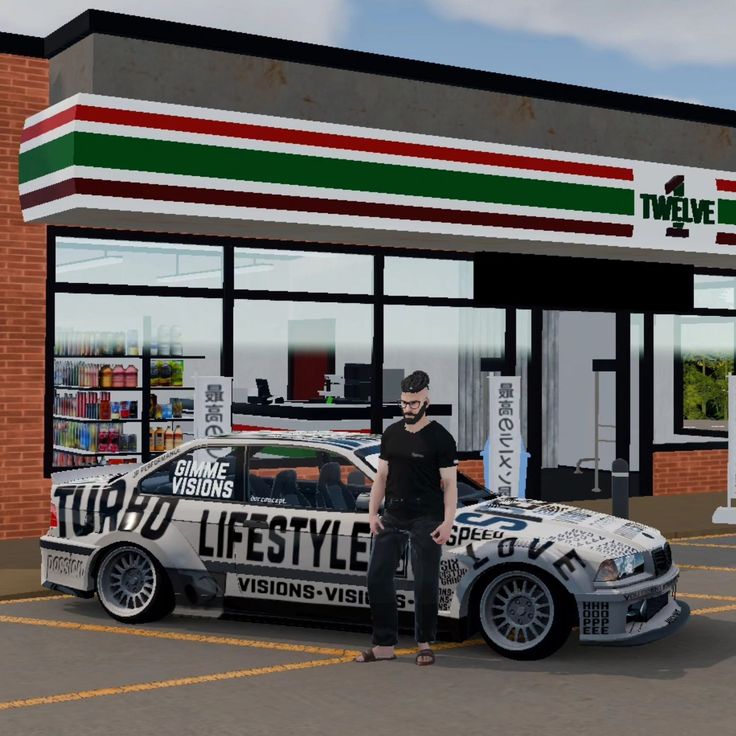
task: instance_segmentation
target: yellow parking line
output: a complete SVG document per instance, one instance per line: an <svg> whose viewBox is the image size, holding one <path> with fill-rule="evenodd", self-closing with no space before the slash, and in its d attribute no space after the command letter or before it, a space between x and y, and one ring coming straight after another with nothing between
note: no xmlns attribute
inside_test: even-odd
<svg viewBox="0 0 736 736"><path fill-rule="evenodd" d="M149 691L166 688L215 682L261 675L344 663L351 660L345 656L334 658L281 665L277 665L206 675L140 683L100 689L74 692L5 702L0 702L0 711L5 710L64 702L69 702L98 697Z"/></svg>
<svg viewBox="0 0 736 736"><path fill-rule="evenodd" d="M23 603L39 601L57 600L62 599L73 598L76 596L66 595L44 595L42 596L20 598L15 598L0 600L0 605L7 605L17 603Z"/></svg>
<svg viewBox="0 0 736 736"><path fill-rule="evenodd" d="M677 594L678 597L694 598L699 599L708 599L726 601L731 601L736 602L736 597L730 596L725 596L706 594L687 593L678 591Z"/></svg>
<svg viewBox="0 0 736 736"><path fill-rule="evenodd" d="M189 634L166 631L159 631L118 626L109 626L11 616L2 615L0 619L0 623L11 623L83 631L118 634L141 637L215 644L286 651L339 656L347 656L353 650L292 644L218 636Z"/></svg>
<svg viewBox="0 0 736 736"><path fill-rule="evenodd" d="M731 545L727 544L698 543L693 543L680 542L677 546L703 547L706 548L722 548L736 550L736 544Z"/></svg>
<svg viewBox="0 0 736 736"><path fill-rule="evenodd" d="M677 563L677 567L681 569L705 570L710 571L736 572L736 567L707 566L697 565L693 565Z"/></svg>
<svg viewBox="0 0 736 736"><path fill-rule="evenodd" d="M668 541L671 543L680 543L684 541L702 539L718 538L727 537L736 537L736 532L732 532L730 533L722 533L703 535L689 537L685 537L673 538Z"/></svg>
<svg viewBox="0 0 736 736"><path fill-rule="evenodd" d="M736 611L736 605L727 606L704 608L691 610L691 614L696 615L701 615L710 613L714 613L732 611Z"/></svg>

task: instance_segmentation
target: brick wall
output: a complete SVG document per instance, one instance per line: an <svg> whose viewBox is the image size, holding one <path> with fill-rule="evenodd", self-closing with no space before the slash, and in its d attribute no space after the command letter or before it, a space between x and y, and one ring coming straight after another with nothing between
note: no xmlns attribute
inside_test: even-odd
<svg viewBox="0 0 736 736"><path fill-rule="evenodd" d="M471 460L461 460L458 466L459 472L461 472L482 485L484 485L484 474L483 459L473 459Z"/></svg>
<svg viewBox="0 0 736 736"><path fill-rule="evenodd" d="M18 158L21 129L26 118L48 107L48 64L47 60L0 54L0 374L2 378L0 385L0 539L40 536L48 527L50 481L43 478L46 237L45 226L23 224L18 195Z"/></svg>
<svg viewBox="0 0 736 736"><path fill-rule="evenodd" d="M653 458L653 495L725 491L727 486L727 450L699 450L691 451L655 452Z"/></svg>

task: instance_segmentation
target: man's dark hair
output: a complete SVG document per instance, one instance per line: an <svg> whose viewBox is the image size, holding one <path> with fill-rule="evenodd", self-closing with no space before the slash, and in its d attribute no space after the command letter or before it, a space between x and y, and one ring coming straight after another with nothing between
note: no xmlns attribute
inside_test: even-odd
<svg viewBox="0 0 736 736"><path fill-rule="evenodd" d="M404 378L401 382L401 391L409 393L416 393L429 386L429 376L424 371L415 371Z"/></svg>

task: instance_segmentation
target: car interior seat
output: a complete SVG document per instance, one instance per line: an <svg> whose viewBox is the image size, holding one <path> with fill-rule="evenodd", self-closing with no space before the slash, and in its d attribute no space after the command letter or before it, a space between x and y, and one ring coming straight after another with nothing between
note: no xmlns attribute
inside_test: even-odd
<svg viewBox="0 0 736 736"><path fill-rule="evenodd" d="M279 472L274 479L271 501L277 503L283 498L285 501L285 505L302 507L303 508L310 508L311 506L306 498L298 489L296 471L292 469L286 469Z"/></svg>
<svg viewBox="0 0 736 736"><path fill-rule="evenodd" d="M321 466L318 486L329 499L332 503L333 508L340 510L349 510L351 511L355 509L355 500L353 494L341 483L341 468L339 462L328 462Z"/></svg>

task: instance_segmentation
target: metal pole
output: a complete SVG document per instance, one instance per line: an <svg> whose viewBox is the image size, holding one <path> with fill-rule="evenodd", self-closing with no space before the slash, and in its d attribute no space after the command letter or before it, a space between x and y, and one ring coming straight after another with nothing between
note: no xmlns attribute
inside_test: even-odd
<svg viewBox="0 0 736 736"><path fill-rule="evenodd" d="M595 390L594 394L595 416L594 443L594 487L592 491L597 493L601 491L599 484L599 381L600 373L595 370Z"/></svg>
<svg viewBox="0 0 736 736"><path fill-rule="evenodd" d="M620 518L629 519L629 466L626 460L622 459L615 459L612 464L612 483L611 487L612 509L612 515Z"/></svg>

